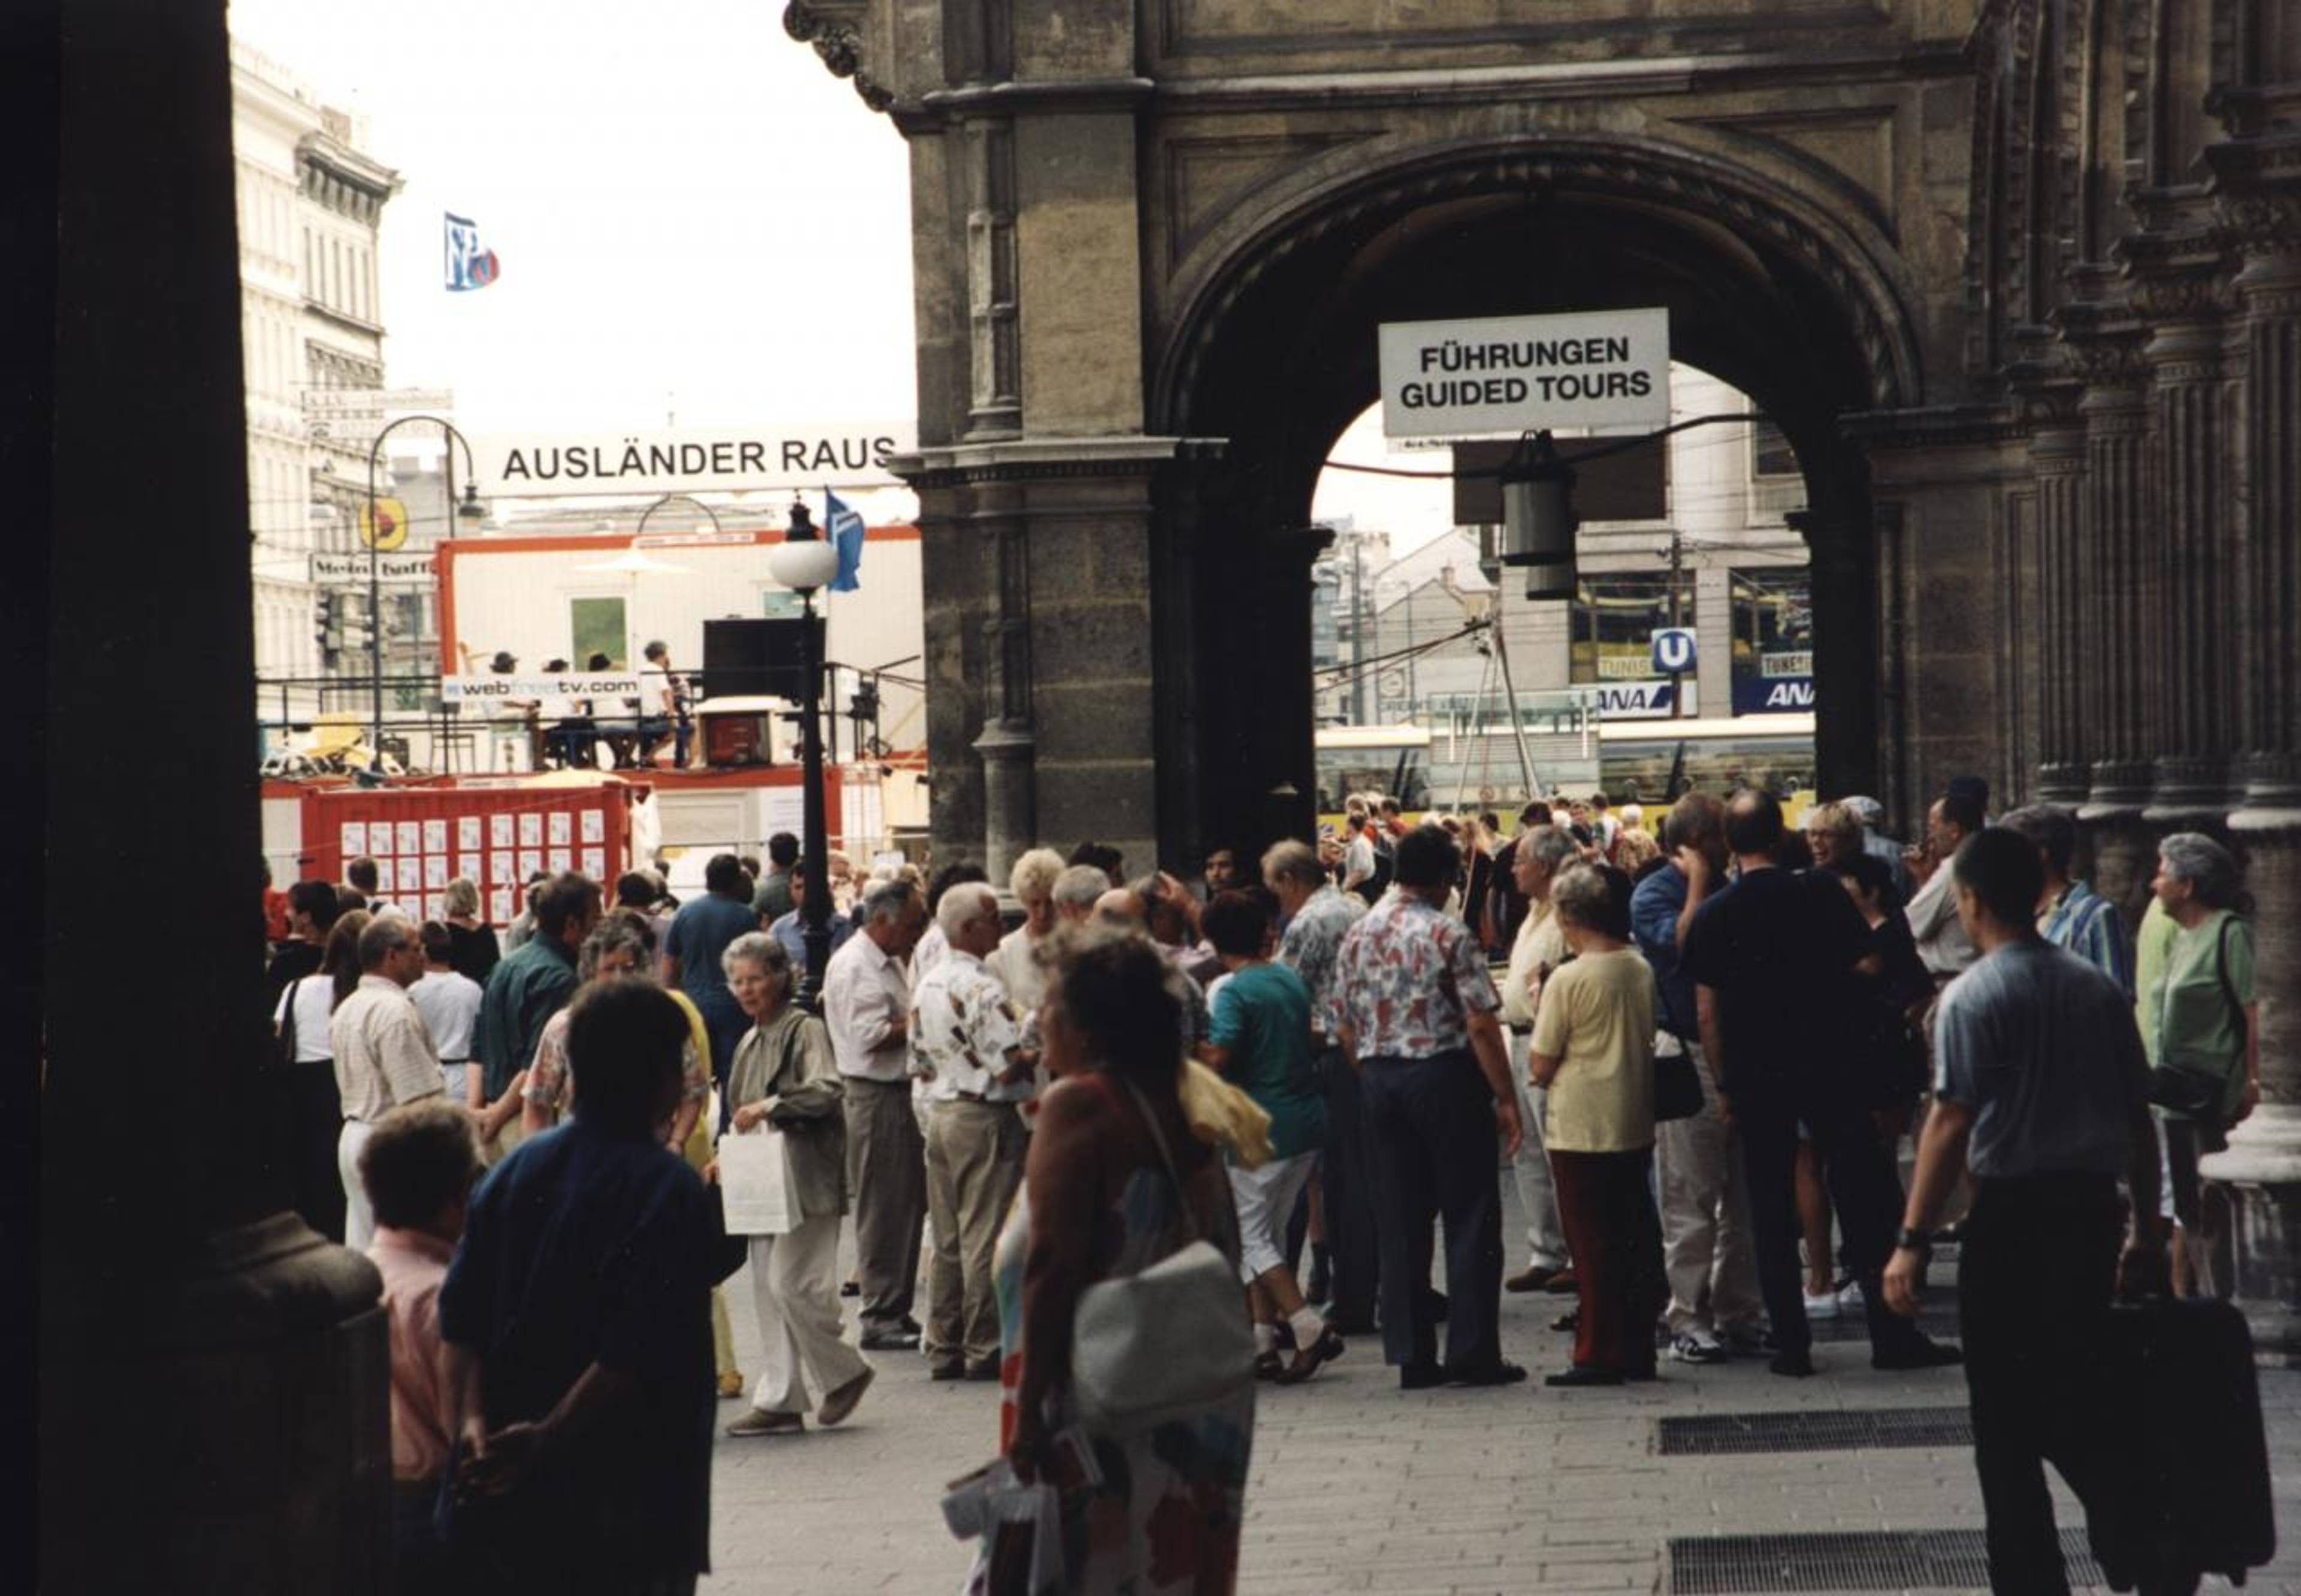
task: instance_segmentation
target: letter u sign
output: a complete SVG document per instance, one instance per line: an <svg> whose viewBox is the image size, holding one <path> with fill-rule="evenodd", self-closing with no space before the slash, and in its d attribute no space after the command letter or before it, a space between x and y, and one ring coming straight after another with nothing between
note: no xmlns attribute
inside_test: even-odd
<svg viewBox="0 0 2301 1596"><path fill-rule="evenodd" d="M1663 628L1654 631L1652 638L1652 663L1657 674L1677 674L1692 672L1695 668L1696 657L1695 632L1691 628Z"/></svg>

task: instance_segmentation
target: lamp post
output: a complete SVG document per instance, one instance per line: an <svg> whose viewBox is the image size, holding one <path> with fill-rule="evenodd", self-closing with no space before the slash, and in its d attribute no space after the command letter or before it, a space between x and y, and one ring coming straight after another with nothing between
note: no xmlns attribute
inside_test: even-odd
<svg viewBox="0 0 2301 1596"><path fill-rule="evenodd" d="M718 517L710 506L690 494L675 491L663 495L642 511L633 535L634 547L639 539L644 536L648 521L655 512L675 500L683 500L701 510L711 522L715 533L724 531Z"/></svg>
<svg viewBox="0 0 2301 1596"><path fill-rule="evenodd" d="M824 756L820 725L822 664L815 607L815 593L835 577L840 564L836 548L819 535L804 504L794 500L784 540L772 550L768 558L770 578L802 597L802 674L801 700L804 868L807 888L800 912L806 965L799 1001L812 1008L818 999L829 953L830 895L827 871L827 831L824 803Z"/></svg>
<svg viewBox="0 0 2301 1596"><path fill-rule="evenodd" d="M463 447L466 472L464 489L454 508L455 518L475 522L484 518L485 512L477 497L475 466L468 440L445 418L426 414L412 414L394 420L380 430L369 452L365 539L370 551L369 617L372 686L372 768L380 774L383 768L383 686L380 565L381 533L376 524L378 468L384 442L397 428L413 422L429 422L440 426L448 442L442 470L443 497L453 497L450 489L456 445Z"/></svg>

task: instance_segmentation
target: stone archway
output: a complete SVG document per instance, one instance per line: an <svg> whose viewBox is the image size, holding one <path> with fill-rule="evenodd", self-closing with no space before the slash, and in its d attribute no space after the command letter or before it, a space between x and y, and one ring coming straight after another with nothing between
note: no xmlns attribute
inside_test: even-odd
<svg viewBox="0 0 2301 1596"><path fill-rule="evenodd" d="M1906 273L1884 241L1752 173L1657 141L1534 136L1399 150L1369 167L1362 154L1332 176L1312 172L1212 244L1152 372L1150 426L1177 436L1222 438L1223 452L1174 484L1160 506L1161 840L1301 830L1308 803L1272 799L1309 768L1307 567L1317 539L1306 528L1312 487L1331 440L1375 395L1375 327L1381 321L1668 305L1677 356L1731 381L1781 422L1800 454L1811 506L1802 522L1814 556L1821 767L1834 790L1877 790L1879 691L1877 563L1864 455L1839 426L1848 413L1900 410L1923 389L1923 363L1904 300Z"/></svg>

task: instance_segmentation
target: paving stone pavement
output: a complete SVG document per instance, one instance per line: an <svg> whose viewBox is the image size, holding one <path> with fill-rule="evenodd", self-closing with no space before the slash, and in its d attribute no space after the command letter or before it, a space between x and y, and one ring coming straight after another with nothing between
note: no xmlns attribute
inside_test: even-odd
<svg viewBox="0 0 2301 1596"><path fill-rule="evenodd" d="M1781 1532L1979 1527L1982 1519L1968 1450L1956 1448L1663 1458L1655 1453L1657 1419L1668 1414L1963 1405L1959 1370L1886 1375L1869 1369L1864 1341L1820 1344L1817 1378L1783 1381L1753 1359L1701 1368L1665 1362L1660 1383L1621 1390L1557 1392L1539 1382L1567 1361L1568 1338L1547 1328L1569 1300L1536 1294L1503 1299L1505 1349L1534 1372L1527 1383L1498 1391L1402 1392L1369 1337L1301 1388L1260 1388L1240 1587L1249 1596L1367 1592L1393 1596L1552 1596L1667 1591L1665 1542L1673 1536ZM937 1507L943 1485L990 1458L997 1439L995 1386L930 1381L916 1353L874 1353L879 1379L847 1425L795 1438L717 1441L713 1481L715 1571L705 1592L780 1596L958 1592L971 1550L948 1535ZM2301 1520L2301 1373L2263 1373L2281 1528L2290 1542ZM741 1366L756 1376L758 1344L748 1269L728 1285ZM2247 1590L2301 1596L2301 1546L2253 1576ZM2065 1526L2083 1524L2073 1500L2055 1481L2059 1518ZM743 1410L723 1401L723 1422Z"/></svg>

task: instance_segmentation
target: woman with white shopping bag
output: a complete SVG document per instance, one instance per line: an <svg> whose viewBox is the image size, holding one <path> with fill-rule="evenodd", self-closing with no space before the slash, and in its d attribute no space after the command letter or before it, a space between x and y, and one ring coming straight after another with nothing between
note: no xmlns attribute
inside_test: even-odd
<svg viewBox="0 0 2301 1596"><path fill-rule="evenodd" d="M1008 1562L996 1536L986 1535L967 1587L975 1595L1130 1592L1144 1596L1228 1596L1234 1584L1254 1410L1253 1339L1236 1276L1240 1246L1224 1165L1192 1126L1177 1092L1183 1063L1182 1010L1159 952L1141 936L1102 932L1062 946L1040 1011L1047 1064L1059 1080L1042 1099L1021 1191L999 1241L993 1274L1002 1327L1001 1450L1019 1482L1052 1488L1060 1539L1062 1576L1050 1583L1048 1557Z"/></svg>
<svg viewBox="0 0 2301 1596"><path fill-rule="evenodd" d="M714 1173L724 1185L730 1233L749 1232L749 1259L766 1360L748 1412L727 1428L733 1437L803 1434L809 1383L821 1394L816 1420L828 1427L849 1416L874 1378L874 1368L842 1339L835 1274L840 1221L847 1207L842 1090L828 1035L820 1020L791 1005L795 976L787 954L773 937L754 932L735 939L722 956L730 990L754 1026L738 1044L727 1083L733 1111Z"/></svg>

